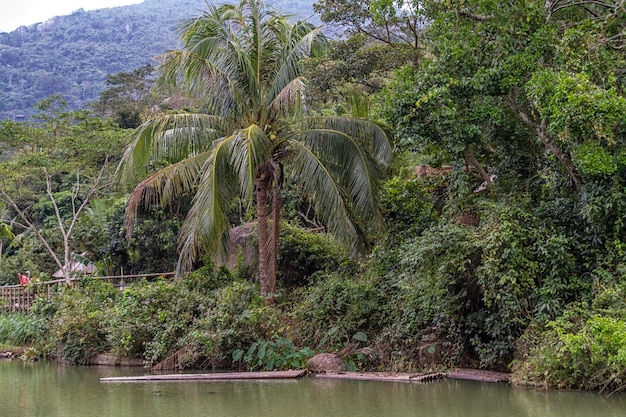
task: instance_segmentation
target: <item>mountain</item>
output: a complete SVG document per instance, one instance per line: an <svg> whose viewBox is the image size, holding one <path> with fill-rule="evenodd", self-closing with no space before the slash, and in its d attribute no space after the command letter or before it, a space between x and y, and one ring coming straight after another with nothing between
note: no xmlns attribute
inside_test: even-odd
<svg viewBox="0 0 626 417"><path fill-rule="evenodd" d="M33 113L33 106L36 102L53 94L60 94L68 103L69 109L83 108L98 98L105 85L106 75L131 71L147 63L156 64L155 57L167 50L178 47L176 28L181 19L197 16L206 8L206 0L145 0L141 4L88 11L80 9L69 15L56 17L41 23L21 27L10 33L0 32L0 119L23 120ZM307 19L313 15L312 5L315 0L288 1L284 0L269 0L270 4L284 13Z"/></svg>

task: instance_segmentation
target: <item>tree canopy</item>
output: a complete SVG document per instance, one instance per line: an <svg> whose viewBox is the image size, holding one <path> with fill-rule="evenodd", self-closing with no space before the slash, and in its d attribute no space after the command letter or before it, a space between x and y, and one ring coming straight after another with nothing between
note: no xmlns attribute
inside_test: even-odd
<svg viewBox="0 0 626 417"><path fill-rule="evenodd" d="M454 159L492 167L491 172L504 171L504 163L525 154L534 160L519 160L514 169L525 170L528 163L536 164L541 147L549 154L574 187L580 187L590 173L613 172L623 146L624 90L623 26L619 2L519 1L505 4L489 1L463 1L441 6L436 2L423 2L429 21L426 31L430 56L418 69L404 71L388 91L387 116L397 124L399 140L446 152ZM533 168L535 174L546 165L542 164Z"/></svg>

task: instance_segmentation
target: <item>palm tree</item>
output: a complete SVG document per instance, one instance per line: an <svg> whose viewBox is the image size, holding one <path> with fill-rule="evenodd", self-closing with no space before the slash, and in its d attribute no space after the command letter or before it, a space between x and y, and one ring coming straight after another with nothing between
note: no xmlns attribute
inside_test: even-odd
<svg viewBox="0 0 626 417"><path fill-rule="evenodd" d="M303 100L305 89L299 66L300 60L317 55L324 42L320 30L305 22L292 23L258 0L241 0L237 5L207 6L208 10L196 19L186 21L182 27L183 49L167 54L161 66L160 82L184 88L186 92L202 99L205 112L161 115L140 126L124 153L120 166L121 175L136 182L146 174L151 162L166 160L172 162L140 182L130 196L126 218L127 230L131 230L138 207L143 204L168 203L184 193L194 193L192 205L179 234L179 272L189 270L201 254L208 253L219 259L227 253L229 225L227 215L231 203L237 198L256 207L259 248L259 272L260 292L265 296L274 293L281 207L280 188L285 176L298 183L329 231L356 250L361 236L353 219L378 220L375 198L382 168L391 161L391 148L385 132L374 123L358 118L308 116Z"/></svg>

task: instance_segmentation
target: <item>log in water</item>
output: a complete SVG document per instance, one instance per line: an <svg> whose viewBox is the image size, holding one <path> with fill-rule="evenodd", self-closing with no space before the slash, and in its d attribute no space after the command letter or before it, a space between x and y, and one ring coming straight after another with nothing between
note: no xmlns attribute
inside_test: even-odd
<svg viewBox="0 0 626 417"><path fill-rule="evenodd" d="M118 377L108 377L100 378L100 382L138 382L161 381L209 381L246 380L277 379L291 379L301 377L306 374L306 370L293 370L289 371L252 372L240 372L197 374L175 374L153 375L132 376Z"/></svg>

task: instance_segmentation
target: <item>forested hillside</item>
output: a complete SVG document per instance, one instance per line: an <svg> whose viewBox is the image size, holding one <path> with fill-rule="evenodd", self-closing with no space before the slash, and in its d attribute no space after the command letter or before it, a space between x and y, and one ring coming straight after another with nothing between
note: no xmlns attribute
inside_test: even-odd
<svg viewBox="0 0 626 417"><path fill-rule="evenodd" d="M0 119L21 120L34 113L33 104L53 94L61 94L71 109L80 108L97 99L105 84L106 75L131 71L147 63L155 64L154 57L176 46L176 25L182 18L195 16L204 8L205 0L145 0L142 4L89 11L78 10L70 15L52 18L45 22L21 27L10 33L0 33ZM272 4L284 12L306 18L313 14L311 0L292 1L274 0Z"/></svg>

